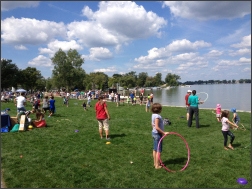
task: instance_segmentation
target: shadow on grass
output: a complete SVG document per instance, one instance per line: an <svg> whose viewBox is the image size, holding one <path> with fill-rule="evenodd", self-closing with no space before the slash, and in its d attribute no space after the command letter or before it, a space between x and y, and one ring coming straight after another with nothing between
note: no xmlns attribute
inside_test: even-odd
<svg viewBox="0 0 252 189"><path fill-rule="evenodd" d="M176 159L172 159L163 161L163 163L166 167L166 164L169 169L169 164L173 164L182 165L182 166L186 164L187 158L174 158Z"/></svg>
<svg viewBox="0 0 252 189"><path fill-rule="evenodd" d="M210 127L210 125L201 125L200 123L200 127Z"/></svg>
<svg viewBox="0 0 252 189"><path fill-rule="evenodd" d="M122 137L125 137L126 136L123 132L123 134L112 134L111 133L110 138Z"/></svg>
<svg viewBox="0 0 252 189"><path fill-rule="evenodd" d="M234 148L242 146L241 145L241 143L234 143L236 144L232 144L232 145Z"/></svg>

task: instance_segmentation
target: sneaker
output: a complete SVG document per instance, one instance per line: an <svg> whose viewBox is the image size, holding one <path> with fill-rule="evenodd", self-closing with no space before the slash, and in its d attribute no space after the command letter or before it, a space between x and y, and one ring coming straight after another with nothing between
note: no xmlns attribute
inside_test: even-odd
<svg viewBox="0 0 252 189"><path fill-rule="evenodd" d="M50 116L47 117L50 118Z"/></svg>
<svg viewBox="0 0 252 189"><path fill-rule="evenodd" d="M110 138L106 138L106 140L110 140Z"/></svg>

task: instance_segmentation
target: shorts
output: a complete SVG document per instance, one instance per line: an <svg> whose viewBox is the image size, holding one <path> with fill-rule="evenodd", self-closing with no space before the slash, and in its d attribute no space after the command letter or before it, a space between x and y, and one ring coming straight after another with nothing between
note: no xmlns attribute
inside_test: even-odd
<svg viewBox="0 0 252 189"><path fill-rule="evenodd" d="M19 113L20 111L24 111L25 113L26 109L23 107L19 107L21 108L17 108L17 112Z"/></svg>
<svg viewBox="0 0 252 189"><path fill-rule="evenodd" d="M109 129L108 119L103 119L105 120L98 120L99 128L99 130L102 130L102 127L106 132L106 130L110 130Z"/></svg>
<svg viewBox="0 0 252 189"><path fill-rule="evenodd" d="M220 118L221 116L221 114L216 114L216 118Z"/></svg>
<svg viewBox="0 0 252 189"><path fill-rule="evenodd" d="M150 102L153 102L153 98L152 99L151 97Z"/></svg>
<svg viewBox="0 0 252 189"><path fill-rule="evenodd" d="M47 108L43 108L44 111L50 110L50 108L48 106Z"/></svg>
<svg viewBox="0 0 252 189"><path fill-rule="evenodd" d="M160 152L161 154L162 150L162 140L160 143L159 150L158 148L158 144L161 138L162 138L162 134L157 133L153 133L152 131L153 145L153 150L157 152Z"/></svg>
<svg viewBox="0 0 252 189"><path fill-rule="evenodd" d="M55 108L50 108L50 111L53 113L55 113Z"/></svg>

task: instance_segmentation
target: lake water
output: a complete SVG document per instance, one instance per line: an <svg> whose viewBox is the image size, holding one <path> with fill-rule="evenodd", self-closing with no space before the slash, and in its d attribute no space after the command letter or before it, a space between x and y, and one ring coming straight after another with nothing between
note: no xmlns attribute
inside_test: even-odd
<svg viewBox="0 0 252 189"><path fill-rule="evenodd" d="M163 105L174 106L185 106L185 102L184 98L188 90L196 90L196 94L203 100L207 98L207 99L203 104L199 105L199 108L215 108L217 104L221 104L222 108L229 110L234 107L239 111L251 111L251 84L209 84L205 85L191 85L191 87L177 87L168 89L152 90L145 90L144 95L146 96L152 91L154 95L154 102L158 102Z"/></svg>

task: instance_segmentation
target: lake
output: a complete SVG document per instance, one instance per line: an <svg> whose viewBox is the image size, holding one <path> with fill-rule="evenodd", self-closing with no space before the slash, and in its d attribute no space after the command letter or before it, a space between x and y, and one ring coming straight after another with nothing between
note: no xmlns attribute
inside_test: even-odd
<svg viewBox="0 0 252 189"><path fill-rule="evenodd" d="M217 104L221 104L223 110L225 109L230 110L231 108L235 108L239 111L247 111L251 112L251 83L244 84L218 84L196 85L191 85L191 87L180 87L180 86L173 88L168 89L152 90L144 90L144 96L147 96L152 91L154 95L154 102L158 102L163 105L174 106L185 106L185 102L184 98L188 90L196 90L196 94L203 100L207 98L207 99L203 104L199 105L199 108L215 108ZM140 94L137 92L137 96Z"/></svg>

